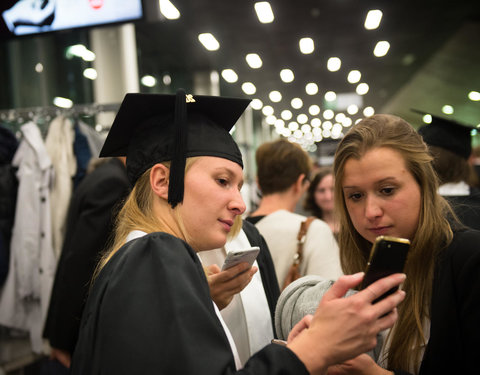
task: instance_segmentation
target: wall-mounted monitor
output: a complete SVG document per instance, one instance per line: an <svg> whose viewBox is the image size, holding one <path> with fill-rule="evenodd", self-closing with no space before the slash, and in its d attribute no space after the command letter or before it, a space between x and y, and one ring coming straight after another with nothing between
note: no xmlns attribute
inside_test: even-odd
<svg viewBox="0 0 480 375"><path fill-rule="evenodd" d="M143 17L142 0L26 0L10 1L1 0L0 13L1 32L11 36L29 35L68 29L139 20Z"/></svg>

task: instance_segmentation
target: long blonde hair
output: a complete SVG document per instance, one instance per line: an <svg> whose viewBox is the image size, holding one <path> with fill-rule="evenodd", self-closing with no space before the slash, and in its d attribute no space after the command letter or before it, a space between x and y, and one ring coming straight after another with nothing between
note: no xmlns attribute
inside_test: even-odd
<svg viewBox="0 0 480 375"><path fill-rule="evenodd" d="M418 369L421 359L422 345L426 343L422 324L429 315L434 269L436 254L451 242L453 234L447 217L455 218L447 202L437 193L438 179L432 166L432 159L427 147L418 133L405 121L398 117L390 115L374 115L361 121L348 132L339 144L334 158L335 189L334 198L340 221L340 230L338 238L342 268L346 275L365 270L371 244L356 231L348 214L342 187L344 169L346 161L351 158L360 159L367 151L379 147L388 147L400 153L405 161L406 166L420 187L421 193L421 204L418 228L412 241L405 270L407 278L404 284L406 298L398 308L399 317L391 333L391 343L388 355L388 368L408 371L412 364Z"/></svg>
<svg viewBox="0 0 480 375"><path fill-rule="evenodd" d="M142 231L147 233L160 232L170 232L160 221L154 213L153 208L154 194L150 185L150 168L142 174L135 184L130 194L118 214L115 224L113 243L101 258L94 275L94 279L105 265L120 248L125 244L128 234L134 230ZM183 234L187 243L190 243L190 236L184 226L183 221L179 212L179 204L173 209L166 203L167 209L172 210L173 214L182 234ZM242 225L242 221L240 216L236 216L234 223L228 237L235 237L241 229ZM186 159L185 174L187 172L199 157L192 157ZM168 162L161 163L169 168L171 164Z"/></svg>

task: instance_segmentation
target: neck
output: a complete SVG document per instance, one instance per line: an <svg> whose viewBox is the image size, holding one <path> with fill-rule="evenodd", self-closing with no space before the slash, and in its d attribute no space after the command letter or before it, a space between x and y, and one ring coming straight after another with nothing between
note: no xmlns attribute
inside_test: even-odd
<svg viewBox="0 0 480 375"><path fill-rule="evenodd" d="M279 210L285 210L293 212L298 201L298 199L290 190L283 193L276 193L264 196L261 201L258 208L250 216L265 216Z"/></svg>

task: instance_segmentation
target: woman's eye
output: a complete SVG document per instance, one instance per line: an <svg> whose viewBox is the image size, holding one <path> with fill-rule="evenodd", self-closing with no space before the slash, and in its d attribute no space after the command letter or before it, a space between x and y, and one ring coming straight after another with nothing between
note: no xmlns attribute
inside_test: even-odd
<svg viewBox="0 0 480 375"><path fill-rule="evenodd" d="M352 193L348 195L348 198L354 201L358 201L361 197L361 194L359 193Z"/></svg>
<svg viewBox="0 0 480 375"><path fill-rule="evenodd" d="M395 188L391 187L385 187L387 188L382 188L381 190L383 194L388 195L392 195L394 192Z"/></svg>
<svg viewBox="0 0 480 375"><path fill-rule="evenodd" d="M217 182L221 185L224 186L228 185L228 181L229 180L220 178L218 180L217 178Z"/></svg>

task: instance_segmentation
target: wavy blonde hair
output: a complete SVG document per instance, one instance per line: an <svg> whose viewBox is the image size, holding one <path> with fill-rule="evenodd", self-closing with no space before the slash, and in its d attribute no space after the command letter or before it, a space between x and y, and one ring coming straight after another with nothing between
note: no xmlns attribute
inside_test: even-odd
<svg viewBox="0 0 480 375"><path fill-rule="evenodd" d="M388 368L408 371L412 365L418 370L421 360L421 346L426 343L422 324L426 318L430 318L430 308L435 259L437 254L451 242L453 234L447 217L455 217L448 203L437 193L438 185L438 178L432 166L432 157L421 137L407 122L396 116L379 114L364 119L352 128L340 142L335 154L334 164L335 186L334 199L340 222L340 230L338 238L342 269L347 275L365 270L370 249L372 245L356 231L348 214L342 187L345 163L352 158L359 160L369 150L380 147L387 147L400 153L405 161L406 166L420 187L421 195L421 207L418 227L411 244L405 270L407 277L403 287L407 296L398 309L399 317L391 333L391 343L388 353Z"/></svg>
<svg viewBox="0 0 480 375"><path fill-rule="evenodd" d="M163 226L154 213L153 208L154 194L150 185L150 168L142 174L135 184L132 190L118 214L115 225L113 243L101 258L94 275L94 279L116 252L125 244L128 234L134 230L139 230L147 233L160 232L164 232L169 233L169 230ZM185 241L189 244L191 238L184 226L183 221L178 209L179 205L172 209L169 204L165 204L166 209L171 210L180 229L185 237ZM234 223L231 230L228 235L228 238L233 238L238 234L242 226L242 221L241 216L236 216ZM185 175L191 167L200 157L191 157L186 159ZM168 162L161 163L169 169L170 163Z"/></svg>

